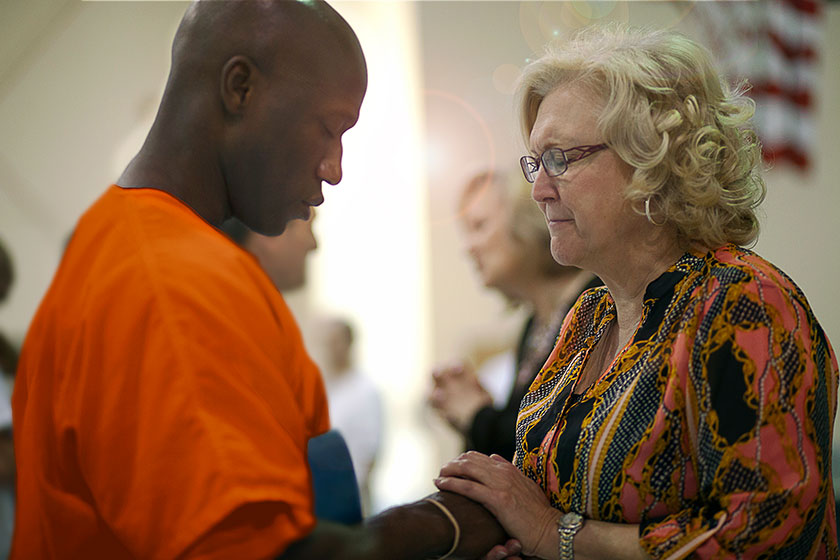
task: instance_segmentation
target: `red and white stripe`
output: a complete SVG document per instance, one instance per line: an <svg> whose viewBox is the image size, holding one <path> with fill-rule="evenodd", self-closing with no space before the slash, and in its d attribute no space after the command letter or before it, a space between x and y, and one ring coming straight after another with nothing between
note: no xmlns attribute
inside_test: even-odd
<svg viewBox="0 0 840 560"><path fill-rule="evenodd" d="M712 2L695 4L695 10L706 30L709 44L727 74L738 81L746 79L750 86L748 95L756 101L755 128L762 142L765 160L774 164L790 163L803 170L809 169L816 140L815 105L814 93L817 88L817 64L821 34L822 0L762 0L753 2Z"/></svg>

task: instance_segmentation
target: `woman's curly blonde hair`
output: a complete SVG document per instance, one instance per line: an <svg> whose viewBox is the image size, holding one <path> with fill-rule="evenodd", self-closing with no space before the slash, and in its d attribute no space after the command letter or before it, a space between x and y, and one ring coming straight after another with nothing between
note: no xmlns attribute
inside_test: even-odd
<svg viewBox="0 0 840 560"><path fill-rule="evenodd" d="M754 112L754 102L745 96L743 87L731 88L714 68L708 50L677 32L634 28L618 24L585 27L567 41L550 45L543 56L524 68L517 95L522 131L527 146L541 101L557 87L574 84L585 87L605 103L597 124L605 142L620 158L636 170L626 195L638 210L647 198L656 223L673 223L684 242L712 248L728 243L747 245L757 240L759 225L755 210L765 196L766 188L759 174L760 144L748 123Z"/></svg>

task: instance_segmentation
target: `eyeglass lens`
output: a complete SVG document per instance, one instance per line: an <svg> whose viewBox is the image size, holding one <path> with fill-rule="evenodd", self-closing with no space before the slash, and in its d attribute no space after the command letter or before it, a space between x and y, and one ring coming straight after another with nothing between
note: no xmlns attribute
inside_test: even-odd
<svg viewBox="0 0 840 560"><path fill-rule="evenodd" d="M534 182L539 168L539 164L536 159L530 156L524 156L520 158L520 165L526 180L530 183Z"/></svg>
<svg viewBox="0 0 840 560"><path fill-rule="evenodd" d="M541 156L542 163L546 171L549 176L557 176L565 172L567 165L567 160L563 149L557 148L552 148L545 151Z"/></svg>
<svg viewBox="0 0 840 560"><path fill-rule="evenodd" d="M527 181L531 183L535 182L541 164L549 176L557 176L565 172L568 164L563 150L559 148L550 148L541 154L539 160L531 156L523 156L520 160L520 164L524 175Z"/></svg>

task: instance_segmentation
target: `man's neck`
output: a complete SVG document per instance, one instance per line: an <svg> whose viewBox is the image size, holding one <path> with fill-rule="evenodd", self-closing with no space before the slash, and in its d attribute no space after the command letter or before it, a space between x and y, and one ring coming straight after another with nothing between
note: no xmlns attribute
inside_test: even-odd
<svg viewBox="0 0 840 560"><path fill-rule="evenodd" d="M171 154L157 155L165 150L148 149L149 140L139 154L132 160L116 182L118 186L125 188L153 188L167 193L181 201L207 222L218 228L229 215L227 196L221 176L214 167L207 166L203 167L178 155L178 151L174 150Z"/></svg>

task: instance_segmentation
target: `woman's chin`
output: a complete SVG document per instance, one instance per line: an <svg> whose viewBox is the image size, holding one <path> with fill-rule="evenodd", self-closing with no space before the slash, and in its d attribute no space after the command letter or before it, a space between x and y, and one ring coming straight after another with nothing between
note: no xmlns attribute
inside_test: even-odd
<svg viewBox="0 0 840 560"><path fill-rule="evenodd" d="M571 266L578 267L577 259L567 251L565 250L556 249L552 246L551 254L555 261L559 264L565 266Z"/></svg>

